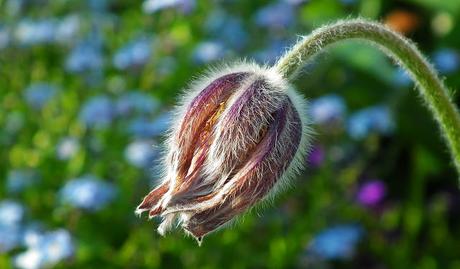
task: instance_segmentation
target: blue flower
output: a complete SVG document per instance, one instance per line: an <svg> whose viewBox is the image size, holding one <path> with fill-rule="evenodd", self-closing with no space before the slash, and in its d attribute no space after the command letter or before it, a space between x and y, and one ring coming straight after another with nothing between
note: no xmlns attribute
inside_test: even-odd
<svg viewBox="0 0 460 269"><path fill-rule="evenodd" d="M283 52L289 47L289 42L286 41L274 40L268 47L258 51L254 53L254 56L258 62L263 63L274 63Z"/></svg>
<svg viewBox="0 0 460 269"><path fill-rule="evenodd" d="M195 5L195 0L145 0L142 6L143 11L148 14L154 13L161 10L169 8L180 8L184 13L188 13L192 11L194 9Z"/></svg>
<svg viewBox="0 0 460 269"><path fill-rule="evenodd" d="M334 94L329 94L331 95L326 95L311 101L309 111L312 119L314 123L319 124L326 124L336 122L341 122L344 118L347 109L345 102L342 97Z"/></svg>
<svg viewBox="0 0 460 269"><path fill-rule="evenodd" d="M44 106L45 106L47 102L55 96L57 92L57 87L48 83L42 83L44 82L40 83L35 83L31 85L27 88L25 90L25 97L26 101L29 105L35 109L40 109Z"/></svg>
<svg viewBox="0 0 460 269"><path fill-rule="evenodd" d="M402 68L398 68L394 71L392 80L394 85L396 86L403 87L407 87L411 85L412 84L412 80L408 73L403 69Z"/></svg>
<svg viewBox="0 0 460 269"><path fill-rule="evenodd" d="M205 41L207 42L202 42L197 45L194 50L193 54L193 58L196 63L201 64L207 63L220 59L224 57L226 53L226 49L224 47L222 43L215 41Z"/></svg>
<svg viewBox="0 0 460 269"><path fill-rule="evenodd" d="M52 266L63 260L70 258L74 255L75 249L70 233L66 230L60 229L55 231L46 233L40 236L36 242L29 247L26 251L15 256L13 262L15 267L23 269L37 269Z"/></svg>
<svg viewBox="0 0 460 269"><path fill-rule="evenodd" d="M156 153L153 147L153 142L149 140L135 140L128 145L125 150L124 154L127 161L134 166L142 168L151 165L155 157Z"/></svg>
<svg viewBox="0 0 460 269"><path fill-rule="evenodd" d="M263 27L274 28L279 29L283 29L292 25L295 19L295 14L292 6L286 3L282 2L277 3L268 5L257 11L254 18L256 24Z"/></svg>
<svg viewBox="0 0 460 269"><path fill-rule="evenodd" d="M171 119L171 113L162 113L157 118L152 121L146 119L142 117L135 119L129 124L128 129L129 134L142 138L149 138L163 134L169 127Z"/></svg>
<svg viewBox="0 0 460 269"><path fill-rule="evenodd" d="M0 223L0 254L6 252L7 252L19 246L20 244L21 234L21 230L19 226L14 226L4 225Z"/></svg>
<svg viewBox="0 0 460 269"><path fill-rule="evenodd" d="M205 26L207 31L213 35L215 39L221 40L230 47L233 48L241 49L247 44L248 38L248 34L245 30L242 21L237 18L230 16L221 10L217 10L210 15L207 19Z"/></svg>
<svg viewBox="0 0 460 269"><path fill-rule="evenodd" d="M0 50L5 48L9 46L10 42L10 31L8 27L1 25L0 26Z"/></svg>
<svg viewBox="0 0 460 269"><path fill-rule="evenodd" d="M25 211L24 207L20 204L16 202L8 200L4 200L0 202L0 225L4 226L5 227L11 227L18 226L22 223L24 216Z"/></svg>
<svg viewBox="0 0 460 269"><path fill-rule="evenodd" d="M435 52L433 56L433 60L436 67L441 73L447 74L452 73L458 70L460 66L460 56L458 52L452 49L444 48L446 49L441 49Z"/></svg>
<svg viewBox="0 0 460 269"><path fill-rule="evenodd" d="M47 19L39 20L35 20L25 19L20 21L16 28L15 33L16 40L22 45L28 45L45 44L54 42L55 38L55 33L57 25L55 20Z"/></svg>
<svg viewBox="0 0 460 269"><path fill-rule="evenodd" d="M348 132L351 137L357 139L363 139L371 133L375 133L379 134L386 135L390 133L394 130L395 124L388 108L388 107L382 105L380 106L375 106L364 109L354 113L350 117L348 123Z"/></svg>
<svg viewBox="0 0 460 269"><path fill-rule="evenodd" d="M72 41L77 35L80 29L80 18L76 15L70 15L65 17L58 22L56 31L55 36L56 41L60 42L65 43Z"/></svg>
<svg viewBox="0 0 460 269"><path fill-rule="evenodd" d="M119 69L126 69L132 67L138 67L143 65L147 63L151 54L151 40L147 38L140 38L131 42L127 45L118 50L113 58L113 62L115 67Z"/></svg>
<svg viewBox="0 0 460 269"><path fill-rule="evenodd" d="M92 211L96 211L102 209L115 198L116 192L115 186L109 183L103 181L93 176L84 176L86 177L77 178L67 182L60 192L61 201L74 207Z"/></svg>
<svg viewBox="0 0 460 269"><path fill-rule="evenodd" d="M104 96L96 96L86 101L81 110L79 116L80 121L89 127L104 128L110 125L115 116L115 108L113 102L108 97Z"/></svg>
<svg viewBox="0 0 460 269"><path fill-rule="evenodd" d="M21 236L21 242L22 246L29 248L35 247L39 245L40 240L42 240L44 233L44 231L41 224L39 223L31 223L33 224L29 224L24 227Z"/></svg>
<svg viewBox="0 0 460 269"><path fill-rule="evenodd" d="M6 184L6 188L8 192L13 193L17 193L21 191L27 187L31 186L37 181L38 177L38 176L36 172L32 170L28 170L24 169L25 170L13 170L9 172L7 177Z"/></svg>
<svg viewBox="0 0 460 269"><path fill-rule="evenodd" d="M116 104L116 108L117 114L121 115L140 114L149 114L155 111L160 105L158 101L151 96L145 93L137 91L129 91L118 98Z"/></svg>
<svg viewBox="0 0 460 269"><path fill-rule="evenodd" d="M72 158L78 152L80 145L77 139L72 137L66 137L62 139L61 139L57 146L57 155L58 159L63 160L68 160Z"/></svg>
<svg viewBox="0 0 460 269"><path fill-rule="evenodd" d="M361 227L356 225L338 225L327 229L322 231L314 237L309 246L307 250L310 253L320 258L327 259L344 259L352 257L354 253L357 244L358 244L364 233Z"/></svg>
<svg viewBox="0 0 460 269"><path fill-rule="evenodd" d="M94 38L90 38L79 43L73 48L71 52L66 61L66 68L69 72L76 73L81 73L87 71L98 70L102 68L104 64L104 61L102 53L101 42L97 40L97 36L95 41Z"/></svg>

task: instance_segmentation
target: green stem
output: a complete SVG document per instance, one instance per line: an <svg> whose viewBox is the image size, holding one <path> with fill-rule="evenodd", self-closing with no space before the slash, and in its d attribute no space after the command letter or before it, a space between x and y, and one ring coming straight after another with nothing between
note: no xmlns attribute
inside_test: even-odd
<svg viewBox="0 0 460 269"><path fill-rule="evenodd" d="M452 102L446 87L432 66L422 55L412 42L381 24L360 19L340 21L331 25L327 25L316 30L301 40L282 57L278 61L273 68L277 69L285 78L293 78L301 66L326 47L339 41L351 39L361 39L379 47L382 51L395 60L403 67L407 70L416 84L419 91L429 109L438 123L449 148L451 156L453 160L458 173L460 176L460 115L456 107ZM417 124L415 119L413 124Z"/></svg>

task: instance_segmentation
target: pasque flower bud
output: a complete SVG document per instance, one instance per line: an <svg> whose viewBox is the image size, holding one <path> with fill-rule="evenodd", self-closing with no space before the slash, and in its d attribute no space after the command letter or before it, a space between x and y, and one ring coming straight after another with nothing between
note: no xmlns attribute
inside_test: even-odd
<svg viewBox="0 0 460 269"><path fill-rule="evenodd" d="M196 83L187 91L182 103L178 108L167 142L167 155L165 159L165 170L163 181L147 195L137 209L138 214L148 210L150 218L159 215L164 219L158 230L162 234L176 221L189 233L200 241L203 236L225 224L275 192L279 187L284 185L289 177L301 168L308 143L308 132L307 121L303 118L306 113L303 99L293 91L283 77L272 69L249 64L241 64L213 74Z"/></svg>

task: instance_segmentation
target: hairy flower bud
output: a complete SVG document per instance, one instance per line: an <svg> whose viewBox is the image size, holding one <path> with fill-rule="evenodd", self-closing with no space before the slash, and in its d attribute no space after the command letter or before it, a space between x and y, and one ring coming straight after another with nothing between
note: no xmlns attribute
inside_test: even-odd
<svg viewBox="0 0 460 269"><path fill-rule="evenodd" d="M273 70L254 65L242 64L210 76L194 85L178 108L177 113L167 144L164 179L161 184L147 195L137 209L137 214L148 210L150 218L159 215L164 219L158 230L162 234L177 220L185 230L199 240L205 235L233 219L273 193L282 186L293 173L301 168L308 143L308 129L306 120L302 116L306 114L303 99L296 94L282 77Z"/></svg>

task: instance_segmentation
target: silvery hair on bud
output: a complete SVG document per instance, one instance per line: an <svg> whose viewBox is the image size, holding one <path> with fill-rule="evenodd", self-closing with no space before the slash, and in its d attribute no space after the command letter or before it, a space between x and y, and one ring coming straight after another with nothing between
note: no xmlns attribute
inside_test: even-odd
<svg viewBox="0 0 460 269"><path fill-rule="evenodd" d="M234 131L230 140L223 132L230 132L234 130L226 130L225 124L218 120L212 129L213 138L202 172L204 176L203 184L209 183L205 179L219 179L214 183L209 185L212 189L208 191L217 194L210 199L205 201L168 208L169 204L174 198L172 194L177 178L178 160L176 156L183 150L178 144L176 139L181 127L185 124L184 119L192 102L200 93L204 89L214 81L228 74L237 73L250 73L247 83L251 83L258 79L263 79L270 86L262 89L271 93L266 95L274 97L258 100L254 107L270 108L271 111L276 111L281 103L281 98L287 98L300 119L301 132L299 144L291 161L270 190L257 204L261 201L272 200L275 194L287 186L293 176L299 173L306 163L306 154L309 148L311 131L307 117L306 102L275 69L258 65L254 63L238 62L238 63L210 69L206 74L193 81L189 87L184 92L174 111L174 115L170 127L165 144L165 153L162 166L163 172L161 185L169 184L170 188L162 197L159 203L164 210L160 213L164 220L157 230L163 235L174 223L177 215L179 216L179 224L186 226L193 214L211 207L215 204L228 199L228 194L234 186L231 180L227 180L230 174L234 172L234 164L228 162L226 156L236 155L247 147L246 142L255 142L251 140L254 134ZM274 120L273 115L261 112L254 111L254 117L246 120L250 130L260 130L260 126L265 126ZM283 158L272 157L267 163L273 163L273 166L268 167L269 171L282 167ZM228 99L228 106L221 115L225 115L226 111L237 99L241 93L237 92ZM292 150L288 144L282 144L278 139L276 146L282 154L284 146L288 150ZM135 212L139 214L147 210L139 207ZM290 122L286 122L286 130L291 129ZM189 198L180 197L185 201Z"/></svg>

